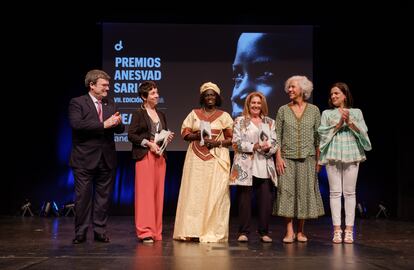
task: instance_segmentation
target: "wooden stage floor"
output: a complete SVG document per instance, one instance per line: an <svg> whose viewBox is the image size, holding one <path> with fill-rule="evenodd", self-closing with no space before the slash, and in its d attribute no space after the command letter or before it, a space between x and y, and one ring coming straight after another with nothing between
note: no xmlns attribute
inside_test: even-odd
<svg viewBox="0 0 414 270"><path fill-rule="evenodd" d="M107 231L112 241L108 244L97 243L93 241L93 231L89 231L87 243L75 246L71 242L73 235L73 217L0 217L0 269L158 269L205 269L209 270L244 269L316 269L320 270L339 269L414 269L414 222L408 222L380 219L356 219L356 242L352 244L332 244L330 218L325 217L307 222L306 227L309 242L303 243L283 244L281 240L284 234L283 220L272 216L271 235L273 242L269 244L261 243L257 234L251 234L248 243L237 243L237 219L231 217L230 238L228 243L205 244L201 243L172 241L174 218L169 216L164 219L164 240L150 244L144 244L138 241L135 235L133 217L110 217Z"/></svg>

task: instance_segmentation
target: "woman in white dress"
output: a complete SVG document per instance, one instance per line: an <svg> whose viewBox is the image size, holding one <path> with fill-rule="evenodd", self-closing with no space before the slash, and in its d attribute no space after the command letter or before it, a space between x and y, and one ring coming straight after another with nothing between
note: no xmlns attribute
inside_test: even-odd
<svg viewBox="0 0 414 270"><path fill-rule="evenodd" d="M228 148L231 144L233 120L227 112L217 109L221 104L220 89L216 84L209 82L203 84L200 89L200 102L201 108L192 110L182 124L181 134L184 139L190 142L185 159L176 213L173 240L188 240L204 242L224 242L228 241L230 203L229 186L230 158ZM211 140L206 135L200 144L201 137L200 126L201 120L211 127Z"/></svg>

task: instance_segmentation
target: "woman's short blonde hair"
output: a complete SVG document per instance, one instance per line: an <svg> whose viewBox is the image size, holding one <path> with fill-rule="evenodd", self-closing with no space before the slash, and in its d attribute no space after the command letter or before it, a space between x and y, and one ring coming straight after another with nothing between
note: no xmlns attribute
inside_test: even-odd
<svg viewBox="0 0 414 270"><path fill-rule="evenodd" d="M309 99L313 90L313 83L305 76L296 75L291 77L285 82L285 92L288 93L289 87L292 82L293 81L299 82L298 83L300 88L301 88L304 100L305 100Z"/></svg>
<svg viewBox="0 0 414 270"><path fill-rule="evenodd" d="M267 103L266 98L261 92L255 91L256 92L252 92L246 97L243 112L243 116L247 117L251 117L250 108L250 106L249 105L253 97L259 97L261 100L261 116L267 116L268 114L268 107Z"/></svg>

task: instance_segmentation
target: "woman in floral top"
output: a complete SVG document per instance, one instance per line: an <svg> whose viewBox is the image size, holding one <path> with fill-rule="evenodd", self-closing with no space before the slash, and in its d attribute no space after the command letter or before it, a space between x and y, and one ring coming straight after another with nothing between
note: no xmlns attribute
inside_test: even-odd
<svg viewBox="0 0 414 270"><path fill-rule="evenodd" d="M353 243L353 228L355 216L356 197L356 186L359 164L366 159L364 151L371 151L371 144L367 132L367 128L361 110L352 108L352 97L348 86L344 83L338 82L333 85L330 91L330 95L329 104L331 109L323 111L321 125L318 130L320 137L320 148L321 152L319 164L326 166L330 190L330 204L334 230L333 243ZM341 219L341 198L342 194L344 195L345 209L345 235L342 240Z"/></svg>
<svg viewBox="0 0 414 270"><path fill-rule="evenodd" d="M313 83L304 76L293 76L286 81L285 86L285 90L288 94L291 102L279 108L276 118L276 129L278 141L280 147L276 154L276 169L279 175L277 199L274 205L273 214L286 218L286 234L283 240L284 243L292 243L296 239L300 242L305 242L308 240L304 232L304 227L305 219L316 218L324 214L323 206L317 179L317 162L319 155L319 138L317 130L320 124L320 113L318 108L306 101L310 96L313 89ZM297 231L297 236L293 228L293 218L298 218Z"/></svg>
<svg viewBox="0 0 414 270"><path fill-rule="evenodd" d="M231 184L237 185L239 216L239 242L247 242L250 231L251 213L251 201L253 190L257 191L256 196L258 208L258 232L262 242L269 243L273 240L268 236L269 230L268 230L272 207L272 201L273 185L277 185L277 179L273 157L276 150L276 142L275 121L267 116L268 110L265 96L259 92L252 92L246 98L243 112L243 116L237 117L234 123L232 144L235 152L233 165L231 171Z"/></svg>

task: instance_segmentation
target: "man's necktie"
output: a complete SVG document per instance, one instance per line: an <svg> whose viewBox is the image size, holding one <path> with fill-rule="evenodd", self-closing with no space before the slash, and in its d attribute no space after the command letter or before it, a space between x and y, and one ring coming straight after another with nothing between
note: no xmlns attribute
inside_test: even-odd
<svg viewBox="0 0 414 270"><path fill-rule="evenodd" d="M100 122L103 122L103 118L102 105L102 101L100 100L97 101L98 103L97 109Z"/></svg>

